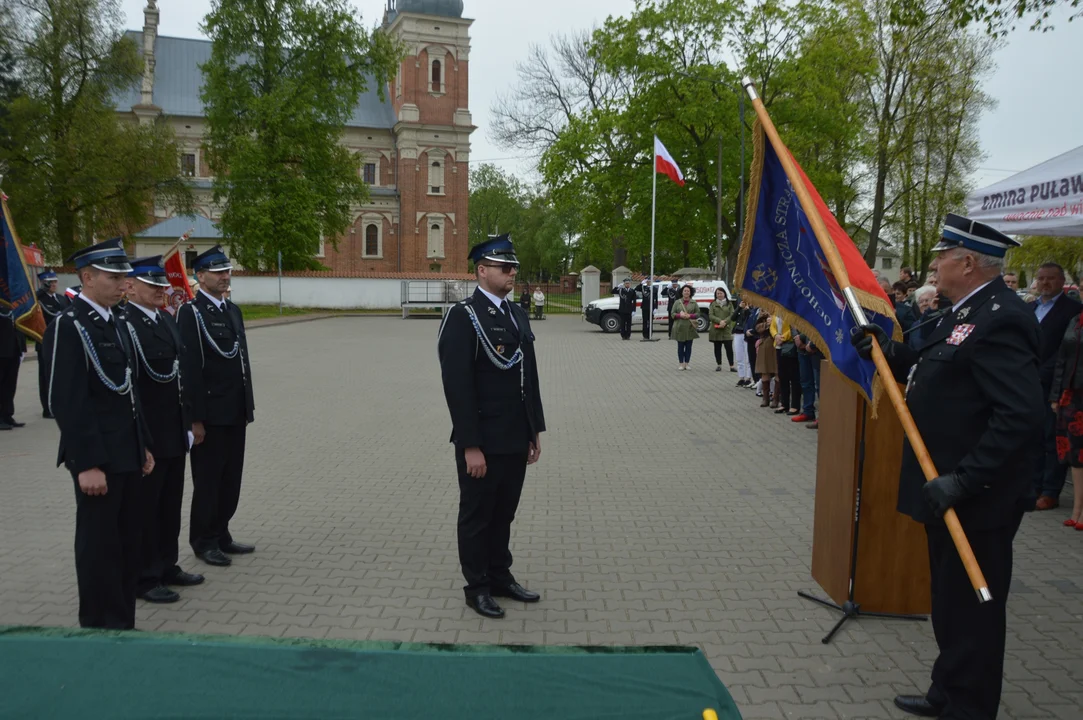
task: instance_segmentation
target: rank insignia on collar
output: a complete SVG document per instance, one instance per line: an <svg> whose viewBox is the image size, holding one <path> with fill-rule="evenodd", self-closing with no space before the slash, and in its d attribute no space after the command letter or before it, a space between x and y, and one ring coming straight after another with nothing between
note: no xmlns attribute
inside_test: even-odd
<svg viewBox="0 0 1083 720"><path fill-rule="evenodd" d="M946 340L947 344L958 346L969 336L976 326L972 324L963 324L955 326L950 337Z"/></svg>
<svg viewBox="0 0 1083 720"><path fill-rule="evenodd" d="M492 307L488 307L488 311L490 315L495 316L497 313L496 309Z"/></svg>
<svg viewBox="0 0 1083 720"><path fill-rule="evenodd" d="M997 311L1000 307L1000 305L994 303L991 308L992 311Z"/></svg>
<svg viewBox="0 0 1083 720"><path fill-rule="evenodd" d="M969 315L970 311L970 307L965 307L960 309L957 313L958 319L965 319Z"/></svg>

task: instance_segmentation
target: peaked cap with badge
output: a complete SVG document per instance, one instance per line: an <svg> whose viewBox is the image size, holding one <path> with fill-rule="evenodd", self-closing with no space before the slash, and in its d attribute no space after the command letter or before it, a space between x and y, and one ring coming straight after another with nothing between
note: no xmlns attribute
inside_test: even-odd
<svg viewBox="0 0 1083 720"><path fill-rule="evenodd" d="M140 280L150 285L161 287L169 287L170 283L164 265L162 255L137 258L131 261L132 270L129 272L129 276Z"/></svg>
<svg viewBox="0 0 1083 720"><path fill-rule="evenodd" d="M107 272L128 274L131 270L131 266L123 245L122 239L118 237L82 249L70 255L66 262L74 264L77 270L90 266Z"/></svg>
<svg viewBox="0 0 1083 720"><path fill-rule="evenodd" d="M1022 245L1019 241L983 223L958 215L948 213L945 219L940 242L932 248L933 253L958 248L964 248L995 257L1004 257L1008 249Z"/></svg>
<svg viewBox="0 0 1083 720"><path fill-rule="evenodd" d="M234 269L226 253L220 245L216 245L211 248L198 255L193 262L193 269L197 272L203 271L220 272Z"/></svg>
<svg viewBox="0 0 1083 720"><path fill-rule="evenodd" d="M519 265L509 233L497 236L491 236L485 241L471 248L468 255L468 260L472 261L477 265L483 260L506 264L511 264L518 267Z"/></svg>
<svg viewBox="0 0 1083 720"><path fill-rule="evenodd" d="M58 280L58 276L52 268L45 268L42 272L38 273L38 279L43 285Z"/></svg>

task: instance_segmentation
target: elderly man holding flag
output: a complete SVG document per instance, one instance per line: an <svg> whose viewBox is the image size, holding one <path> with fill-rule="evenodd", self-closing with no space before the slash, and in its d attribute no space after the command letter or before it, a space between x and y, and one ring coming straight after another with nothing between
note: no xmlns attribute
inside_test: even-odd
<svg viewBox="0 0 1083 720"><path fill-rule="evenodd" d="M754 131L753 194L749 197L749 223L739 257L737 277L757 304L781 314L814 339L836 369L870 399L882 382L906 432L897 510L926 525L930 563L933 629L940 650L926 694L897 696L895 705L914 715L962 720L995 719L1002 689L1007 597L1012 571L1012 543L1024 510L1031 447L1037 442L1043 408L1037 361L1038 330L1034 317L1000 277L1005 251L1017 243L992 228L949 214L938 246L940 289L955 305L916 351L902 342L891 305L863 260L781 140L750 83L745 81L759 119ZM905 400L895 381L909 381Z"/></svg>

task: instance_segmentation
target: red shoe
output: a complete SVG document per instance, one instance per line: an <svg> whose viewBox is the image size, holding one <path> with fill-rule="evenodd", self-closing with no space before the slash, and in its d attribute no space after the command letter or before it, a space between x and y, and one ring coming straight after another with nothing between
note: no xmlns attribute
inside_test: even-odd
<svg viewBox="0 0 1083 720"><path fill-rule="evenodd" d="M1063 525L1067 527L1073 528L1078 527L1078 523L1077 523L1069 518L1064 521L1063 520Z"/></svg>
<svg viewBox="0 0 1083 720"><path fill-rule="evenodd" d="M796 423L803 422L809 422L813 419L807 415L802 413L791 418L791 421Z"/></svg>

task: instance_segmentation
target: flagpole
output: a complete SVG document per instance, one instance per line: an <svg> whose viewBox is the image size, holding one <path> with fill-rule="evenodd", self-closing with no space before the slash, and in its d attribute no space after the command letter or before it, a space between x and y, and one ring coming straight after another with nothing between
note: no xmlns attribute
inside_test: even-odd
<svg viewBox="0 0 1083 720"><path fill-rule="evenodd" d="M867 325L868 320L852 289L845 266L805 185L788 150L782 141L750 79L746 76L742 81L765 133L775 150L797 197L811 225L825 258L841 289L850 311L859 327ZM880 346L874 335L872 341L872 358L925 476L929 482L939 475ZM979 565L954 510L949 508L943 517L980 603L990 601L992 596Z"/></svg>
<svg viewBox="0 0 1083 720"><path fill-rule="evenodd" d="M193 226L181 236L171 247L167 252L162 255L163 262L169 258L178 248L180 244L186 241L189 237L191 232L195 230Z"/></svg>
<svg viewBox="0 0 1083 720"><path fill-rule="evenodd" d="M655 269L655 225L657 178L656 155L656 145L651 148L652 194L651 235L651 257L650 272L648 288L648 294L650 297L650 322L648 336L649 340L653 339L653 329L654 323L653 314L655 310L654 293ZM655 143L657 143L657 138L655 135Z"/></svg>

